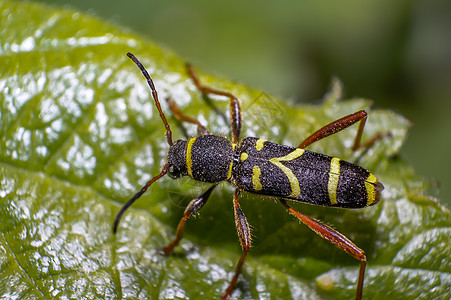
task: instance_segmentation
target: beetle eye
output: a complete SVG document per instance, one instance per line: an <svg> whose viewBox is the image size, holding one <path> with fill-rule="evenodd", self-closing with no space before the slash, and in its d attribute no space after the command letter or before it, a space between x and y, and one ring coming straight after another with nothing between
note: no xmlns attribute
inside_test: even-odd
<svg viewBox="0 0 451 300"><path fill-rule="evenodd" d="M173 180L174 179L178 178L182 176L181 171L175 167L175 166L171 164L171 166L170 164L168 168L168 172L169 178L170 176Z"/></svg>

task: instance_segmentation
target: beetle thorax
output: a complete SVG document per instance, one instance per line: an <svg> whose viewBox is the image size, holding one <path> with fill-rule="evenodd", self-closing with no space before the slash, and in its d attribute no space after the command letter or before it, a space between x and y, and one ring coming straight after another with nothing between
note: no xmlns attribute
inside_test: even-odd
<svg viewBox="0 0 451 300"><path fill-rule="evenodd" d="M212 135L204 135L192 138L187 141L178 140L170 148L168 154L168 161L169 165L168 174L173 178L181 177L187 175L198 181L211 182L218 182L230 179L232 166L233 150L232 143L224 137Z"/></svg>

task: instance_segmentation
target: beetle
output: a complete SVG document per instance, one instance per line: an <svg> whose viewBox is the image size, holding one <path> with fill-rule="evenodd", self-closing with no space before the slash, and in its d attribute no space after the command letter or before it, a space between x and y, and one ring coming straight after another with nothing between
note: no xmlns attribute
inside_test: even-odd
<svg viewBox="0 0 451 300"><path fill-rule="evenodd" d="M172 132L160 104L157 91L151 78L141 62L131 53L126 54L137 65L146 79L151 91L154 102L165 127L165 134L168 145L167 161L162 167L160 173L151 179L121 208L114 221L113 232L116 233L120 219L126 210L156 181L166 175L174 179L187 176L195 180L213 184L198 197L190 201L177 227L174 240L168 245L160 250L163 255L169 255L181 240L186 221L204 206L212 192L219 182L228 181L235 187L233 202L236 229L243 252L236 266L235 273L221 299L229 299L236 284L252 242L250 226L239 204L239 196L242 191L274 197L294 216L320 236L360 261L359 273L355 299L362 299L364 276L367 261L364 251L342 234L327 225L300 212L289 205L286 200L296 201L316 205L345 208L362 208L376 204L380 199L384 187L372 173L359 166L335 157L309 151L304 149L315 142L359 122L359 127L354 141L353 150L363 147L368 147L381 136L380 134L365 144L360 143L364 126L368 116L364 110L348 115L329 124L316 131L296 147L281 145L256 137L239 138L241 130L241 111L238 99L230 93L213 89L202 85L189 64L187 68L188 74L201 93L224 96L229 99L229 110L231 125L231 140L221 136L210 134L199 121L183 114L171 99L168 104L176 119L197 125L198 136L185 140L172 141Z"/></svg>

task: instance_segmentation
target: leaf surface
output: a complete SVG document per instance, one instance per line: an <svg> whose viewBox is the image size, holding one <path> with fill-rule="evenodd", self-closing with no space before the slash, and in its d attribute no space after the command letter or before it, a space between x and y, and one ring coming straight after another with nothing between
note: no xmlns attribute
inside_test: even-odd
<svg viewBox="0 0 451 300"><path fill-rule="evenodd" d="M170 116L165 97L172 97L186 114L198 118L212 132L228 137L227 99L215 97L206 101L198 92L186 74L183 61L170 51L102 21L75 11L58 9L31 3L4 2L0 3L0 115L0 274L0 294L2 298L48 299L52 298L213 299L222 294L232 276L240 251L233 220L232 200L233 188L224 182L198 216L188 222L185 239L172 256L162 257L154 250L170 242L185 206L207 186L185 179L174 181L166 177L157 182L124 216L116 236L112 234L112 221L123 203L158 172L164 162L167 149L163 127L142 74L124 53L133 52L148 69L156 85L175 138L183 138L195 134L195 126L183 126ZM364 291L365 299L382 299L445 298L451 285L450 213L428 194L431 184L415 174L410 166L396 155L406 135L410 122L390 111L370 109L370 101L363 99L341 100L340 84L335 83L321 106L295 106L256 90L199 72L202 82L217 89L229 91L240 99L243 112L243 136L256 136L284 144L296 145L308 135L331 121L360 109L367 109L370 114L365 130L364 140L379 132L391 134L367 150L354 153L350 150L357 128L351 128L310 146L312 150L356 162L372 171L384 184L383 200L377 205L363 210L342 210L294 204L299 210L332 225L366 251L368 260ZM284 298L303 299L351 299L355 292L358 262L303 227L272 200L245 194L241 199L241 205L253 227L254 245L232 299Z"/></svg>

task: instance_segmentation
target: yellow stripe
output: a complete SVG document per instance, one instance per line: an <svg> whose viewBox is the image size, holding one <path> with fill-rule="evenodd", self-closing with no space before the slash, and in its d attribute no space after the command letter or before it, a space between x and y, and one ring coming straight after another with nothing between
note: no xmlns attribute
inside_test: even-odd
<svg viewBox="0 0 451 300"><path fill-rule="evenodd" d="M248 158L248 154L245 152L241 153L240 159L242 163L244 161Z"/></svg>
<svg viewBox="0 0 451 300"><path fill-rule="evenodd" d="M367 191L367 206L369 206L376 201L375 183L376 184L377 183L377 179L374 175L370 173L365 182L365 186Z"/></svg>
<svg viewBox="0 0 451 300"><path fill-rule="evenodd" d="M255 191L259 191L262 190L262 186L260 181L261 169L257 166L255 165L253 168L253 173L252 178L253 186Z"/></svg>
<svg viewBox="0 0 451 300"><path fill-rule="evenodd" d="M286 197L291 197L295 198L301 194L299 182L297 178L294 174L292 170L282 164L281 161L290 161L299 157L304 154L305 150L301 149L297 149L292 152L282 157L276 157L269 160L272 163L281 169L282 171L287 177L290 183L292 193Z"/></svg>
<svg viewBox="0 0 451 300"><path fill-rule="evenodd" d="M340 160L341 159L333 157L335 158L332 158L331 163L329 175L328 189L329 197L331 204L333 205L337 204L337 191L339 179L340 169Z"/></svg>
<svg viewBox="0 0 451 300"><path fill-rule="evenodd" d="M264 144L267 140L261 138L257 140L256 145L256 150L259 151L263 149L264 145Z"/></svg>
<svg viewBox="0 0 451 300"><path fill-rule="evenodd" d="M233 159L230 163L229 169L228 172L227 179L228 181L231 177L233 165Z"/></svg>
<svg viewBox="0 0 451 300"><path fill-rule="evenodd" d="M192 147L194 143L197 138L195 137L193 138L192 138L188 141L186 153L186 161L188 174L191 178L192 176L192 157L191 153Z"/></svg>
<svg viewBox="0 0 451 300"><path fill-rule="evenodd" d="M227 180L229 180L231 178L233 165L233 159L230 163L229 169L228 171ZM234 143L232 143L232 149L235 150L236 146L236 144Z"/></svg>

